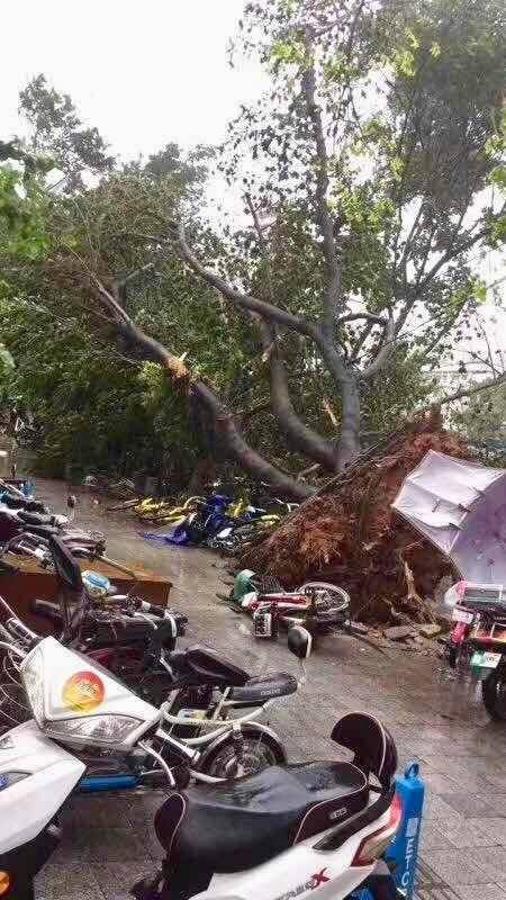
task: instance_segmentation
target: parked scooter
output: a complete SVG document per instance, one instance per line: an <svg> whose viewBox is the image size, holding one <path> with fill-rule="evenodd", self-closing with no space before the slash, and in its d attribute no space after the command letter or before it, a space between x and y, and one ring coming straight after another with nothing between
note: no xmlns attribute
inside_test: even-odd
<svg viewBox="0 0 506 900"><path fill-rule="evenodd" d="M35 719L10 731L0 742L0 882L3 897L13 900L34 900L33 880L58 844L57 815L85 772L83 763L76 754L91 743L129 756L141 751L161 761L155 742L165 740L172 748L175 758L162 766L173 791L157 814L154 827L166 853L162 871L133 889L138 900L180 900L198 895L204 900L224 900L233 896L239 900L275 900L309 896L315 888L322 888L321 895L336 900L350 899L356 889L367 888L374 900L393 900L399 896L392 877L382 858L403 817L393 781L397 760L395 745L387 730L369 714L349 713L335 724L331 739L354 754L354 762L318 762L274 767L236 781L195 788L187 786L194 753L166 734L160 726L160 712L135 696L94 663L83 668L83 658L49 637L39 641L21 662L22 675ZM296 628L288 646L301 658L307 656L309 635Z"/></svg>
<svg viewBox="0 0 506 900"><path fill-rule="evenodd" d="M297 690L297 681L293 676L279 673L253 677L207 648L198 646L176 651L176 638L183 633L187 620L184 616L128 597L109 595L94 603L83 583L80 569L61 543L53 539L53 561L62 587L60 591L61 613L46 601L35 601L34 610L51 618L63 643L79 651L114 673L141 697L156 706L163 704L165 727L188 744L201 748L199 760L201 771L217 777L232 777L240 771L254 771L264 766L285 761L286 757L282 742L269 726L256 721L274 700L289 696ZM88 758L89 778L100 779L97 788L131 787L138 783L140 773L128 771L121 760L118 768L116 761ZM4 694L4 725L27 717L17 692L0 686ZM6 628L9 635L22 641L22 649L27 649L33 639L33 632L26 630L9 607L2 601L7 614ZM12 660L8 675L16 675L15 664Z"/></svg>
<svg viewBox="0 0 506 900"><path fill-rule="evenodd" d="M294 625L303 625L314 636L340 630L353 630L350 615L351 600L347 592L338 586L322 582L307 582L294 591L285 590L275 578L265 579L249 570L244 570L236 575L232 597L253 619L255 637L275 638L282 627L286 629Z"/></svg>
<svg viewBox="0 0 506 900"><path fill-rule="evenodd" d="M0 543L19 555L27 555L27 551L38 550L43 553L48 544L50 538L56 536L66 543L73 552L92 553L97 556L102 555L105 551L105 535L100 532L83 530L71 524L66 516L44 514L22 510L13 510L0 505Z"/></svg>
<svg viewBox="0 0 506 900"><path fill-rule="evenodd" d="M452 618L455 623L446 645L447 656L452 666L469 667L471 673L481 681L483 703L492 719L506 721L506 592L503 585L483 584L461 581L448 590L445 595L445 604L452 608Z"/></svg>

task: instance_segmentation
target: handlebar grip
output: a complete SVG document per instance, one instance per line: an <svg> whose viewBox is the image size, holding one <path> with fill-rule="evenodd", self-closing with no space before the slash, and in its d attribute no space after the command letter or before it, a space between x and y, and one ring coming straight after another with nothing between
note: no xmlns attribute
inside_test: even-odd
<svg viewBox="0 0 506 900"><path fill-rule="evenodd" d="M150 603L146 601L142 600L140 606L140 611L154 616L160 618L164 618L165 612L164 608Z"/></svg>
<svg viewBox="0 0 506 900"><path fill-rule="evenodd" d="M49 601L35 599L32 604L32 611L54 622L61 624L63 620L60 610L57 606Z"/></svg>

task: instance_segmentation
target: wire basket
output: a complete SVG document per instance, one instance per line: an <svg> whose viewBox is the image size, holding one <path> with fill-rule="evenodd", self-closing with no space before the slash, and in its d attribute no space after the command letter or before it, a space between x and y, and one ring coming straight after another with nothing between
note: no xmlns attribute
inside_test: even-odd
<svg viewBox="0 0 506 900"><path fill-rule="evenodd" d="M0 683L12 683L17 685L21 685L21 679L19 667L19 658L16 653L5 652L2 657L0 667Z"/></svg>
<svg viewBox="0 0 506 900"><path fill-rule="evenodd" d="M24 689L22 685L9 682L0 682L0 735L14 727L32 718L30 710Z"/></svg>

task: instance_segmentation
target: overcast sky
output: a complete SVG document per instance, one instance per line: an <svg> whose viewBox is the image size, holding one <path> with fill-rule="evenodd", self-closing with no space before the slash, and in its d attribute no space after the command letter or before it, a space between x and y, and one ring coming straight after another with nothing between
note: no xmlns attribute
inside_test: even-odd
<svg viewBox="0 0 506 900"><path fill-rule="evenodd" d="M243 0L91 0L83 4L70 3L66 0L20 0L2 4L2 50L0 57L0 137L20 131L17 109L19 92L33 76L43 72L58 90L70 93L87 124L96 125L111 145L113 152L127 159L152 152L172 139L187 146L199 142L218 142L223 136L226 122L237 111L239 103L259 93L259 72L251 65L231 70L226 61L226 44L234 32L243 7Z"/></svg>
<svg viewBox="0 0 506 900"><path fill-rule="evenodd" d="M111 147L112 153L126 159L149 154L173 139L184 146L218 142L223 138L227 121L237 112L241 102L247 102L260 93L261 73L251 62L232 69L228 66L226 48L242 13L243 0L90 0L83 5L62 0L9 0L1 9L2 47L0 58L0 139L21 131L17 110L19 92L33 76L43 72L54 87L71 95L86 124L96 125ZM496 254L490 254L480 268L486 282L494 281L502 270ZM504 346L506 328L491 323L495 339ZM224 202L220 188L220 197L210 194L211 204L219 217L218 201ZM235 211L236 199L225 197L225 205ZM506 321L505 312L498 315L498 323Z"/></svg>

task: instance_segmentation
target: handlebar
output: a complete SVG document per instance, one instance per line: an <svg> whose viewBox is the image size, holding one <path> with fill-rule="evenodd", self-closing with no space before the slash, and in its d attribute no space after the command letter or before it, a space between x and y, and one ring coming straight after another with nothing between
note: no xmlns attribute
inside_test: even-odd
<svg viewBox="0 0 506 900"><path fill-rule="evenodd" d="M32 611L52 621L59 625L63 624L63 618L59 608L54 604L49 601L36 599L32 602Z"/></svg>
<svg viewBox="0 0 506 900"><path fill-rule="evenodd" d="M165 618L165 608L155 605L141 599L138 608L140 611L151 615L158 618Z"/></svg>

